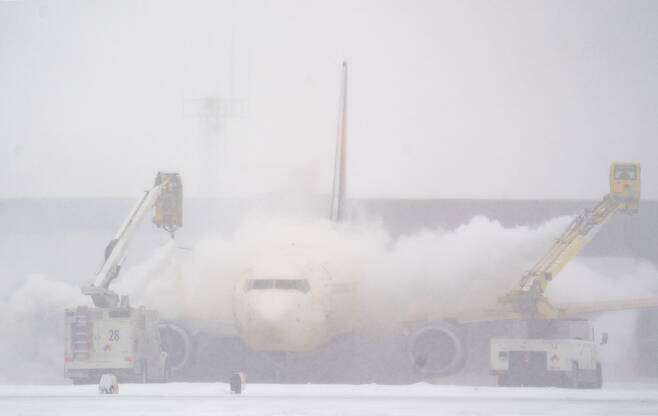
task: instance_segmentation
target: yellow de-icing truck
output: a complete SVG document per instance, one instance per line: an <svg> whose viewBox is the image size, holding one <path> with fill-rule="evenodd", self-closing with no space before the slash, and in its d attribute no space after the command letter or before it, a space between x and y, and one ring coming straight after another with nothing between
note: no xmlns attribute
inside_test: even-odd
<svg viewBox="0 0 658 416"><path fill-rule="evenodd" d="M626 309L646 306L652 303L626 302L603 302L599 304L575 305L571 308L556 308L544 296L545 288L557 275L581 250L593 236L615 213L634 214L638 211L640 195L640 165L635 163L613 163L610 168L610 192L592 209L587 209L575 218L553 245L520 280L519 289L511 291L500 300L526 329L525 334L514 338L491 338L490 343L490 362L492 374L497 375L499 385L545 385L600 388L603 382L603 374L598 352L598 343L585 319L573 319L574 315L584 312ZM607 335L603 335L600 344L607 343Z"/></svg>

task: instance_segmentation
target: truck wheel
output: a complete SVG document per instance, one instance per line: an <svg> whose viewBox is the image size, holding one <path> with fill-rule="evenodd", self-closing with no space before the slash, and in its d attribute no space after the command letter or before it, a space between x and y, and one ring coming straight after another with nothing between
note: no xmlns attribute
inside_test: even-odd
<svg viewBox="0 0 658 416"><path fill-rule="evenodd" d="M504 387L506 386L510 386L509 376L506 374L502 374L498 376L497 382L498 386Z"/></svg>

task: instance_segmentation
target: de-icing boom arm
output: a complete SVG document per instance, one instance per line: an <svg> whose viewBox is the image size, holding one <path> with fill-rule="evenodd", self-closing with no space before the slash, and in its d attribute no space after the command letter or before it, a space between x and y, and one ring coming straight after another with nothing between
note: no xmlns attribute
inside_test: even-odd
<svg viewBox="0 0 658 416"><path fill-rule="evenodd" d="M640 168L638 164L620 163L611 165L610 174L610 192L592 209L586 209L574 219L553 245L521 279L519 289L511 292L501 298L501 302L512 306L513 310L524 315L551 317L556 317L558 312L548 301L544 296L545 289L549 283L582 249L602 226L617 212L631 214L637 212L640 195Z"/></svg>
<svg viewBox="0 0 658 416"><path fill-rule="evenodd" d="M182 226L182 184L178 173L158 173L154 186L143 195L135 205L115 236L109 243L105 250L105 260L95 277L93 284L82 288L83 293L90 296L97 307L116 307L119 303L119 296L109 289L110 284L118 275L122 264L125 259L128 245L138 225L151 208L156 208L152 222L170 232L173 238L175 231Z"/></svg>

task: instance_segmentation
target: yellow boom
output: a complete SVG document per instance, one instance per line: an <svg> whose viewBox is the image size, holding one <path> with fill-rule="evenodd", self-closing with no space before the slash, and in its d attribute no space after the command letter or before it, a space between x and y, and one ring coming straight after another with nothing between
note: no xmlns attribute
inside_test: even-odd
<svg viewBox="0 0 658 416"><path fill-rule="evenodd" d="M551 305L544 296L544 292L549 282L553 280L562 269L574 258L601 227L616 213L633 214L637 212L640 198L640 165L633 163L612 163L610 170L610 192L592 209L586 209L574 219L553 245L539 260L535 265L522 276L519 289L511 291L500 299L503 304L510 306L514 312L529 316L542 316L548 318L554 318L559 316L559 311Z"/></svg>

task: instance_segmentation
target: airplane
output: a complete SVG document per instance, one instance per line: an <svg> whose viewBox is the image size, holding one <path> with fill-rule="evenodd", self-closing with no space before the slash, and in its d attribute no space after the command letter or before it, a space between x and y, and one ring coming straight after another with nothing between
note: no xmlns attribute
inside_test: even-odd
<svg viewBox="0 0 658 416"><path fill-rule="evenodd" d="M226 378L234 371L245 371L251 380L371 382L410 382L460 371L466 360L466 333L464 325L441 319L420 320L401 312L395 322L375 323L366 319L367 313L364 309L362 279L354 266L356 253L345 251L327 253L304 244L291 244L283 238L280 244L274 244L253 257L235 284L230 302L234 321L230 330L218 335L198 329L188 322L168 322L161 329L162 344L168 352L174 376L184 379L207 379ZM345 224L347 131L348 65L343 61L341 76L338 125L335 150L333 183L329 219L335 228Z"/></svg>

